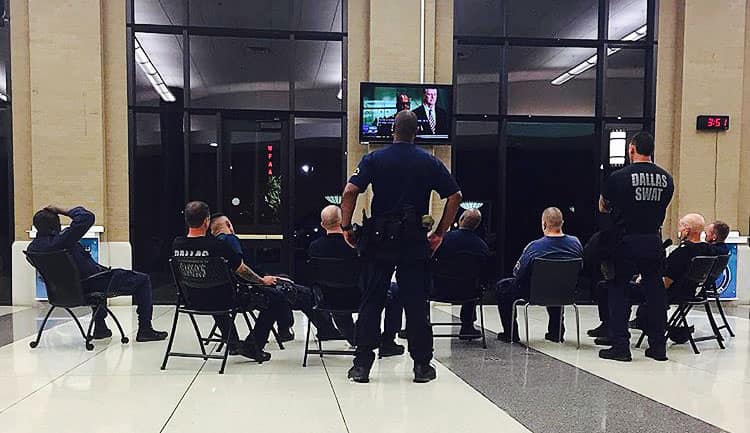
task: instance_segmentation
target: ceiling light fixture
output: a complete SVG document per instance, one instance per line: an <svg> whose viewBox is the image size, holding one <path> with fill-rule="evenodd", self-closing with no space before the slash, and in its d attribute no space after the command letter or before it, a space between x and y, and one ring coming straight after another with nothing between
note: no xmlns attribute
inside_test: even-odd
<svg viewBox="0 0 750 433"><path fill-rule="evenodd" d="M135 60L136 62L144 73L154 89L165 102L174 102L176 99L172 93L169 90L160 74L151 61L136 37L134 38L135 52Z"/></svg>
<svg viewBox="0 0 750 433"><path fill-rule="evenodd" d="M557 77L551 81L551 84L558 86L563 84L595 66L596 66L598 58L596 54L595 54ZM644 25L643 26L621 38L622 41L637 41L645 38L648 26ZM607 56L610 56L620 51L623 48L607 48Z"/></svg>
<svg viewBox="0 0 750 433"><path fill-rule="evenodd" d="M465 201L460 204L460 207L464 209L464 210L477 209L481 208L484 204L483 202L469 201Z"/></svg>

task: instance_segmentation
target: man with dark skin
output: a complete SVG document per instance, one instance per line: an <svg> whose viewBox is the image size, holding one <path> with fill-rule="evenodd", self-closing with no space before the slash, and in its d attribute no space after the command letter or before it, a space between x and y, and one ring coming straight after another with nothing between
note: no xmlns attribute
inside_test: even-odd
<svg viewBox="0 0 750 433"><path fill-rule="evenodd" d="M446 168L438 159L416 146L417 119L413 112L404 110L397 114L394 125L393 144L364 156L342 193L342 230L347 243L355 244L352 221L357 196L372 185L374 195L371 206L371 219L367 222L363 231L371 234L359 240L365 261L362 278L363 290L356 331L357 348L353 367L347 372L350 379L362 383L369 382L369 373L375 357L373 352L380 344L380 322L391 277L395 269L397 279L406 313L409 351L414 363L414 381L420 383L428 382L436 378L435 368L430 365L433 350L432 331L425 309L427 291L430 279L427 269L428 258L439 245L454 219L462 197L459 187ZM435 189L446 202L441 219L434 232L428 236L422 221L429 211L430 194Z"/></svg>

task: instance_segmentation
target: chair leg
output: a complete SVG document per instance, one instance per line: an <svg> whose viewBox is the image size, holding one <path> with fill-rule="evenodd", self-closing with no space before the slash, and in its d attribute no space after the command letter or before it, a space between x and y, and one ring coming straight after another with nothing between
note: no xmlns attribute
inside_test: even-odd
<svg viewBox="0 0 750 433"><path fill-rule="evenodd" d="M517 306L521 301L522 300L517 300L513 302L512 307L512 311L510 335L510 341L512 345L513 343L513 337L516 323L517 315ZM504 329L505 333L509 331Z"/></svg>
<svg viewBox="0 0 750 433"><path fill-rule="evenodd" d="M44 318L44 319L38 331L36 340L29 343L29 344L31 348L35 348L37 347L42 335L43 331L50 316L52 312L56 307L54 306L50 306L50 307Z"/></svg>
<svg viewBox="0 0 750 433"><path fill-rule="evenodd" d="M563 335L562 331L564 323L564 306L561 306L560 316L559 321L558 336L558 340L561 344Z"/></svg>
<svg viewBox="0 0 750 433"><path fill-rule="evenodd" d="M91 342L92 338L93 340L92 331L95 321L95 318L99 312L102 308L102 304L98 304L96 308L93 313L86 332L85 338L86 350L93 350L94 346Z"/></svg>
<svg viewBox="0 0 750 433"><path fill-rule="evenodd" d="M271 330L271 332L274 337L277 344L280 350L284 350L285 348L279 337L277 330L272 325ZM257 317L253 311L248 311L248 312L250 316L253 320L253 322L257 322ZM248 321L248 325L249 327L249 323Z"/></svg>
<svg viewBox="0 0 750 433"><path fill-rule="evenodd" d="M305 347L303 361L303 367L307 367L307 363L309 348L309 344L311 329L311 325L309 321L308 321L306 334Z"/></svg>
<svg viewBox="0 0 750 433"><path fill-rule="evenodd" d="M715 298L717 309L719 312L723 322L723 326L720 327L720 329L727 329L729 333L730 337L735 337L735 335L727 319L722 305L719 296Z"/></svg>
<svg viewBox="0 0 750 433"><path fill-rule="evenodd" d="M482 336L482 346L485 350L487 347L484 321L483 304L481 298L478 306L479 310L480 323Z"/></svg>
<svg viewBox="0 0 750 433"><path fill-rule="evenodd" d="M204 357L207 355L203 344L204 340L201 333L193 314L188 314L188 316L189 316L195 331L198 341L201 352ZM220 344L219 351L221 350L221 342Z"/></svg>
<svg viewBox="0 0 750 433"><path fill-rule="evenodd" d="M175 309L175 313L172 327L170 335L163 362L160 368L161 370L165 370L171 350L173 343L178 320L179 312L179 305Z"/></svg>
<svg viewBox="0 0 750 433"><path fill-rule="evenodd" d="M224 351L221 366L219 372L220 375L224 374L225 368L227 362L229 351L229 345L228 343L229 335L222 335L222 342L219 344L224 346ZM231 314L230 317L231 322L234 324L235 314ZM201 345L202 350L204 345Z"/></svg>
<svg viewBox="0 0 750 433"><path fill-rule="evenodd" d="M573 307L575 312L576 326L577 346L577 350L580 349L580 325L579 310L577 305L573 303Z"/></svg>
<svg viewBox="0 0 750 433"><path fill-rule="evenodd" d="M723 338L712 313L708 299L704 304L705 310L707 314L708 320L718 344L721 349L725 349L723 342Z"/></svg>
<svg viewBox="0 0 750 433"><path fill-rule="evenodd" d="M214 337L220 335L217 333L218 327L218 326L215 322L208 335L208 339L210 339ZM211 342L206 340L207 341L203 341L203 345L207 345Z"/></svg>
<svg viewBox="0 0 750 433"><path fill-rule="evenodd" d="M529 303L526 303L525 307L524 308L525 331L526 341L526 346L528 349L529 345L529 328L528 313L528 309Z"/></svg>
<svg viewBox="0 0 750 433"><path fill-rule="evenodd" d="M636 348L640 348L646 336L646 333L643 331L641 331L641 334L635 346Z"/></svg>
<svg viewBox="0 0 750 433"><path fill-rule="evenodd" d="M680 317L679 322L681 322L685 328L689 328L689 324L687 321L687 315L692 308L689 304L683 311ZM694 339L692 333L688 333L689 339L690 344L695 354L701 354Z"/></svg>
<svg viewBox="0 0 750 433"><path fill-rule="evenodd" d="M123 329L118 319L106 305L104 307L108 314L114 321L121 335L121 342L122 344L126 344L129 342L129 338L125 336Z"/></svg>

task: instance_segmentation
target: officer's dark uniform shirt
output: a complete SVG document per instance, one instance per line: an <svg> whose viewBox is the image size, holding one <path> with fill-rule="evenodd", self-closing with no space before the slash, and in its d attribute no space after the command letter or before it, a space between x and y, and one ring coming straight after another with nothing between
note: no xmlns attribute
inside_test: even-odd
<svg viewBox="0 0 750 433"><path fill-rule="evenodd" d="M341 233L330 233L312 242L308 250L309 257L324 258L350 259L356 257L357 253L355 249L349 246Z"/></svg>
<svg viewBox="0 0 750 433"><path fill-rule="evenodd" d="M88 251L86 251L79 241L94 223L95 217L93 213L82 207L75 207L69 211L69 216L72 220L69 227L54 235L38 235L31 243L28 248L30 252L48 252L66 249L68 250L79 271L81 278L86 278L103 270L103 268L93 259Z"/></svg>
<svg viewBox="0 0 750 433"><path fill-rule="evenodd" d="M713 255L726 255L730 254L729 249L729 247L726 243L722 242L717 242L712 244L711 243L712 252L713 250Z"/></svg>
<svg viewBox="0 0 750 433"><path fill-rule="evenodd" d="M704 242L693 243L688 241L683 241L677 248L672 251L666 259L665 266L664 276L669 278L673 281L677 283L682 279L687 272L693 258L699 256L711 256L715 255L712 246Z"/></svg>
<svg viewBox="0 0 750 433"><path fill-rule="evenodd" d="M468 252L484 256L489 256L489 248L482 238L472 230L466 229L460 229L456 230L452 230L445 234L444 238L436 253L437 256L448 256L453 255L459 252Z"/></svg>
<svg viewBox="0 0 750 433"><path fill-rule="evenodd" d="M233 272L237 270L242 262L242 256L231 249L227 243L210 236L202 237L178 237L173 242L173 256L178 257L222 257L227 260L229 269Z"/></svg>
<svg viewBox="0 0 750 433"><path fill-rule="evenodd" d="M652 163L634 163L612 173L605 182L602 189L602 196L608 201L616 223L622 227L627 234L657 234L663 223L667 207L671 200L674 190L674 183L671 175L663 169Z"/></svg>
<svg viewBox="0 0 750 433"><path fill-rule="evenodd" d="M385 213L403 209L404 205L414 205L417 216L428 215L430 192L435 190L443 199L461 190L441 161L412 143L398 142L364 156L349 181L363 191L372 183L374 195L371 208L372 216L376 217Z"/></svg>

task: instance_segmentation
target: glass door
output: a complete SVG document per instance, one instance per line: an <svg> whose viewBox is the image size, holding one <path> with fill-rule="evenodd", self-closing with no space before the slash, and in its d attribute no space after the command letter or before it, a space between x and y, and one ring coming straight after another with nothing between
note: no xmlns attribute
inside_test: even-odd
<svg viewBox="0 0 750 433"><path fill-rule="evenodd" d="M289 215L289 175L288 171L289 137L288 119L271 116L252 117L220 114L221 138L219 160L219 210L230 218L238 236L242 242L248 264L267 273L286 273L290 272Z"/></svg>

